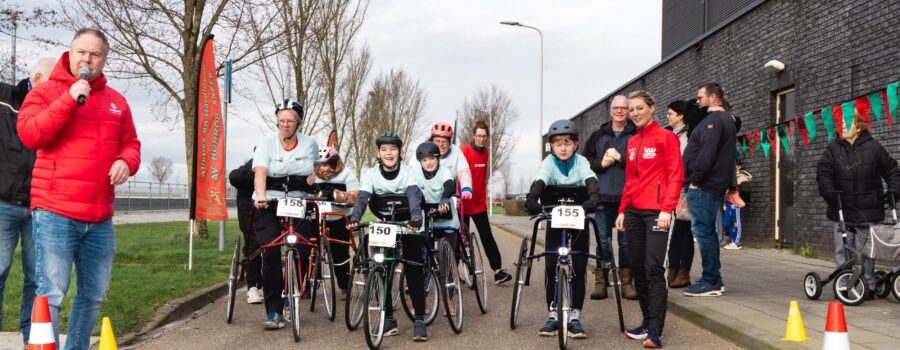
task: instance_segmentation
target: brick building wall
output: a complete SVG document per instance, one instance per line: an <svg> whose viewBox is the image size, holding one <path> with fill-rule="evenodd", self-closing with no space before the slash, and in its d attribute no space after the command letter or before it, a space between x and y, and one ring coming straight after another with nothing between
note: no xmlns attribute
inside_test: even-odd
<svg viewBox="0 0 900 350"><path fill-rule="evenodd" d="M776 93L789 88L795 88L796 114L800 115L818 108L833 105L881 88L900 78L900 1L810 0L770 0L762 3L724 27L606 96L574 117L584 140L603 123L609 121L608 104L612 96L640 89L649 91L657 101L656 120L665 126L666 105L671 101L695 96L697 85L710 81L720 82L733 104L733 112L743 119L742 133L775 124ZM810 243L818 256L832 256L832 226L825 216L825 204L818 194L815 176L815 166L827 142L823 135L806 147L799 146L799 136L794 145L794 184L795 232L790 237L794 246ZM753 174L752 189L753 200L743 212L744 240L770 246L774 240L775 218L775 156L744 161L745 168ZM873 137L884 145L895 159L900 157L900 124L890 128L872 130ZM779 73L769 73L762 66L773 58L783 62L787 68ZM816 117L819 136L825 133L818 113Z"/></svg>

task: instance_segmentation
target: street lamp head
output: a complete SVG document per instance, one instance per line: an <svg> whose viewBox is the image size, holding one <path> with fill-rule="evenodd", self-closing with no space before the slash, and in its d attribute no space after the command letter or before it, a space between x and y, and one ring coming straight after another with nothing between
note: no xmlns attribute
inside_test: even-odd
<svg viewBox="0 0 900 350"><path fill-rule="evenodd" d="M503 21L499 23L503 25L516 26L520 26L522 25L518 22L514 21Z"/></svg>

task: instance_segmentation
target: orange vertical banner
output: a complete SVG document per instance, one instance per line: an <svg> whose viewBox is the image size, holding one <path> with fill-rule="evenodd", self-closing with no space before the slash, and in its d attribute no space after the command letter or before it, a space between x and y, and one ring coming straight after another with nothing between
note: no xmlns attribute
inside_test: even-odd
<svg viewBox="0 0 900 350"><path fill-rule="evenodd" d="M225 183L225 131L214 54L212 34L204 39L201 49L201 61L199 67L196 122L195 129L194 160L193 165L194 183L191 204L191 219L224 220L228 218L226 206Z"/></svg>

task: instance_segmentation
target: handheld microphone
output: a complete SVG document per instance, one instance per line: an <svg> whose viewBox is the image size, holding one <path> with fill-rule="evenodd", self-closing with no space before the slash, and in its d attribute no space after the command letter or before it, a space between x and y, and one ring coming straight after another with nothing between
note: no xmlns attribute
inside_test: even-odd
<svg viewBox="0 0 900 350"><path fill-rule="evenodd" d="M81 80L83 80L87 81L89 78L90 70L86 67L82 67L79 72L79 76ZM86 96L82 94L78 96L77 101L78 105L84 105L84 104L86 100Z"/></svg>

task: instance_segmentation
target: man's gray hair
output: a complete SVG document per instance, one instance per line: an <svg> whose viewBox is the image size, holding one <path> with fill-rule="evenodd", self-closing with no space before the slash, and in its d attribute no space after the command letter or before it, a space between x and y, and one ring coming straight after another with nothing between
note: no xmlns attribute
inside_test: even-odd
<svg viewBox="0 0 900 350"><path fill-rule="evenodd" d="M92 35L100 39L104 45L105 50L104 54L108 54L110 50L110 45L106 35L102 31L98 29L92 28L82 28L77 31L74 36L72 40L74 42L78 38L83 35L88 34Z"/></svg>
<svg viewBox="0 0 900 350"><path fill-rule="evenodd" d="M625 100L627 103L628 98L624 95L615 95L610 101L610 111L612 110L613 106L613 105L617 99Z"/></svg>
<svg viewBox="0 0 900 350"><path fill-rule="evenodd" d="M30 78L34 78L39 72L45 79L49 79L49 76L56 62L56 59L49 57L43 57L38 60L35 64L31 72Z"/></svg>

